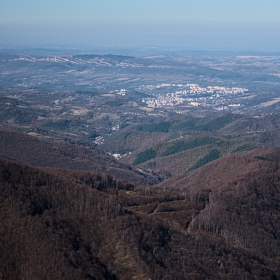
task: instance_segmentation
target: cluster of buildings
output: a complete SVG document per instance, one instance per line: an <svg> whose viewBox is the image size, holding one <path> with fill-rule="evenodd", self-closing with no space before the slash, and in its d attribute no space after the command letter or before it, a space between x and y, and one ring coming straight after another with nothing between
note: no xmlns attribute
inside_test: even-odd
<svg viewBox="0 0 280 280"><path fill-rule="evenodd" d="M178 87L181 89L163 94L152 94L155 96L153 97L142 98L142 102L146 104L147 107L155 108L159 108L176 106L183 103L190 106L217 106L224 109L229 107L224 106L234 106L232 107L240 106L240 104L231 104L229 100L226 101L229 96L232 100L232 95L238 95L246 93L248 91L246 88L234 87L228 88L230 87L213 86L201 87L196 84L161 84L159 85L154 85L142 86L149 90L164 88L169 87Z"/></svg>

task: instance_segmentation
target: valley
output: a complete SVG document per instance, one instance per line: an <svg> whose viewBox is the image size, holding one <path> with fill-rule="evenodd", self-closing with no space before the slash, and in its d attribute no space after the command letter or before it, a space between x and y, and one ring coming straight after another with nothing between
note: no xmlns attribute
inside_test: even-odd
<svg viewBox="0 0 280 280"><path fill-rule="evenodd" d="M280 113L279 109L280 77L280 57L276 55L242 55L230 53L137 55L133 56L84 54L38 54L0 53L0 237L0 279L167 279L279 279L280 245L279 211L280 205Z"/></svg>

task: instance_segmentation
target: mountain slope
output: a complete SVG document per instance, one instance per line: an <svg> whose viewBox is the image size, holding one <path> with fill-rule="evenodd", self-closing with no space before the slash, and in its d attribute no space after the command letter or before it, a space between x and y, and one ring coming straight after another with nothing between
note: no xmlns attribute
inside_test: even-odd
<svg viewBox="0 0 280 280"><path fill-rule="evenodd" d="M274 279L280 278L279 259L279 237L280 177L279 164L280 154L278 149L270 149L235 155L213 162L188 174L187 178L172 178L159 187L136 188L132 185L102 173L43 168L36 168L2 159L0 161L0 243L0 274L3 279L33 278L44 279L193 279Z"/></svg>
<svg viewBox="0 0 280 280"><path fill-rule="evenodd" d="M153 177L152 175L140 173L140 172L105 155L89 149L75 145L55 142L47 142L32 136L17 132L7 130L0 128L0 155L4 157L36 166L41 167L54 167L78 170L90 170L105 171L112 175L132 182L136 184L151 184L157 182L157 178Z"/></svg>
<svg viewBox="0 0 280 280"><path fill-rule="evenodd" d="M129 154L120 159L121 162L134 165L143 170L150 171L161 175L161 177L166 178L162 173L167 172L172 176L184 175L185 170L190 170L199 166L204 162L208 162L207 158L211 158L212 153L217 155L212 158L222 157L231 153L239 152L265 146L279 146L279 119L277 114L249 116L226 113L220 113L214 115L201 118L188 116L175 116L164 121L156 123L149 123L129 126L106 139L105 144L101 147L105 150L112 153L117 152L121 154Z"/></svg>
<svg viewBox="0 0 280 280"><path fill-rule="evenodd" d="M188 226L189 232L201 231L219 235L235 246L243 248L251 252L258 252L275 260L279 260L280 234L279 214L280 206L280 149L276 148L269 148L265 149L258 149L251 151L229 156L212 162L180 178L172 178L162 183L160 187L170 189L177 189L183 192L187 192L194 201L198 198L202 192L207 193L205 208L195 215Z"/></svg>

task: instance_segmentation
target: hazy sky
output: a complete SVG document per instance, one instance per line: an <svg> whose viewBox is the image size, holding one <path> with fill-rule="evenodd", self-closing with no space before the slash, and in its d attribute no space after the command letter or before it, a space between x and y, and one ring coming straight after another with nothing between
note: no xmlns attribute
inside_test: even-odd
<svg viewBox="0 0 280 280"><path fill-rule="evenodd" d="M226 48L278 50L280 46L280 0L237 0L233 1L219 0L168 0L66 0L0 0L0 44L64 44L106 46L160 46L190 48Z"/></svg>

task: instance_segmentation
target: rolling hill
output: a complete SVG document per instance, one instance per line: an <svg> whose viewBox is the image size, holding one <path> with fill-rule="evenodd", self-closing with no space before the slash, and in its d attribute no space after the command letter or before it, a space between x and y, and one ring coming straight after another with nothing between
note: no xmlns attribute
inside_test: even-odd
<svg viewBox="0 0 280 280"><path fill-rule="evenodd" d="M173 176L183 175L190 170L195 169L215 159L231 154L266 146L279 146L280 141L279 126L280 126L278 114L249 116L224 113L205 117L177 116L158 123L152 123L133 125L122 130L108 138L102 148L106 151L122 153L128 154L119 161L128 164L133 165L147 172L158 174L163 179Z"/></svg>

